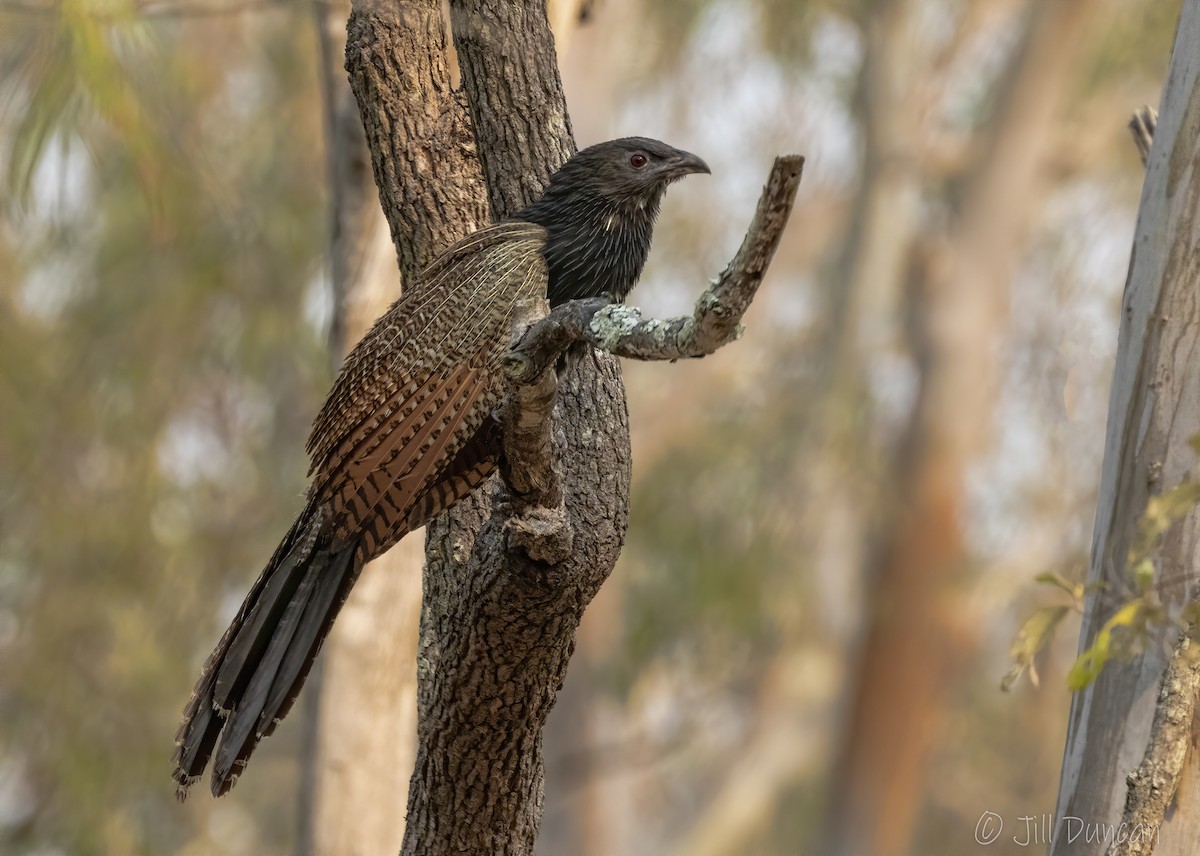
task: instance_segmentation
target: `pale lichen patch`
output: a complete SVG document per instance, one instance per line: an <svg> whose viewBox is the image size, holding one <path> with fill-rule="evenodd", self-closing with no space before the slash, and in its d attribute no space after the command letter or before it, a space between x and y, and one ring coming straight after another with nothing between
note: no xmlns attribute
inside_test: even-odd
<svg viewBox="0 0 1200 856"><path fill-rule="evenodd" d="M612 350L623 338L633 331L642 320L641 312L638 308L621 304L615 304L603 308L593 316L590 326L592 331L598 338L600 347L606 350Z"/></svg>
<svg viewBox="0 0 1200 856"><path fill-rule="evenodd" d="M694 336L696 324L694 317L689 317L684 320L674 338L676 347L682 350L690 343Z"/></svg>

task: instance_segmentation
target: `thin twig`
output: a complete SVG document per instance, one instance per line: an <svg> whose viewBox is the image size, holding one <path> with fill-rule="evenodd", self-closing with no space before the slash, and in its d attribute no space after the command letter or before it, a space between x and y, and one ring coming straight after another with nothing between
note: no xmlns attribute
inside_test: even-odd
<svg viewBox="0 0 1200 856"><path fill-rule="evenodd" d="M1150 150L1156 128L1158 116L1157 111L1148 106L1143 106L1135 111L1128 125L1142 161L1143 167L1147 165Z"/></svg>

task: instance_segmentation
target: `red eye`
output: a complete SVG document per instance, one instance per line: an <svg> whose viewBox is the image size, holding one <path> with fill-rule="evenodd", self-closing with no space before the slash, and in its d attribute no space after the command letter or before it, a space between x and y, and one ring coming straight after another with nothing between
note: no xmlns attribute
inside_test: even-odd
<svg viewBox="0 0 1200 856"><path fill-rule="evenodd" d="M647 158L644 154L636 153L630 156L629 162L634 168L639 169L645 166L647 162Z"/></svg>

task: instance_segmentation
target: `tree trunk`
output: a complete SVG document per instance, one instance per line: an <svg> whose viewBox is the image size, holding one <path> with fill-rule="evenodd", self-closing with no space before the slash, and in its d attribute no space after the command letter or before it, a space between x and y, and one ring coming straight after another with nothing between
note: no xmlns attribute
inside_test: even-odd
<svg viewBox="0 0 1200 856"><path fill-rule="evenodd" d="M574 536L572 557L552 567L507 550L502 521L492 515L492 484L429 527L419 666L418 758L410 787L404 853L531 854L542 806L541 728L564 676L580 614L614 566L625 533L630 467L624 390L615 358L579 361L559 384L561 428L570 462L563 485ZM465 92L475 126L473 138L465 105L450 88L443 25L437 3L356 2L350 19L347 65L361 110L384 207L403 266L409 267L482 223L485 198L496 218L516 212L538 193L551 173L574 149L543 0L507 3L452 2L451 13ZM490 193L484 197L475 139Z"/></svg>
<svg viewBox="0 0 1200 856"><path fill-rule="evenodd" d="M402 854L532 854L543 805L542 728L564 680L581 615L615 565L626 530L631 470L625 392L615 354L662 361L703 356L732 341L776 250L802 177L803 157L777 157L742 246L725 270L698 299L692 316L668 320L644 319L636 309L597 299L570 301L540 320L538 306L521 304L513 324L528 325L506 362L510 396L499 412L504 442L499 476L428 526L418 665L418 742ZM394 5L375 0L355 0L348 29L347 66L361 112L384 208L403 267L448 243L436 238L468 229L481 201L478 166L486 177L493 217L507 218L531 202L574 148L543 0L492 4L482 0L451 0L451 13L466 106L449 87L444 27L433 2ZM554 365L571 343L602 347L604 352ZM466 119L468 109L478 144L478 164Z"/></svg>
<svg viewBox="0 0 1200 856"><path fill-rule="evenodd" d="M1131 588L1126 559L1139 519L1152 496L1197 476L1196 453L1188 444L1200 431L1200 341L1198 284L1200 280L1200 0L1189 0L1183 8L1147 169L1125 293L1088 581L1109 586L1089 593L1079 644L1086 649ZM1051 855L1110 853L1194 854L1200 835L1200 788L1179 786L1184 776L1200 779L1200 762L1194 752L1195 646L1183 641L1172 656L1153 643L1131 662L1107 664L1095 683L1072 699ZM1164 535L1154 554L1160 597L1175 605L1195 600L1200 589L1200 514L1194 508Z"/></svg>
<svg viewBox="0 0 1200 856"><path fill-rule="evenodd" d="M351 594L327 640L306 705L310 723L306 750L299 850L303 853L330 856L399 852L402 841L408 780L415 757L417 630L420 604L421 534L414 533L366 569ZM330 331L330 351L336 369L347 351L400 294L400 281L388 229L376 191L361 123L343 70L348 2L314 7L320 41L332 222L331 265L334 302Z"/></svg>
<svg viewBox="0 0 1200 856"><path fill-rule="evenodd" d="M894 474L895 505L867 567L868 625L844 735L834 766L823 852L843 856L900 856L908 851L922 804L922 781L941 720L944 696L971 643L952 600L952 587L965 573L969 561L963 528L968 468L986 448L1008 314L1008 285L1017 260L1032 204L1038 198L1040 173L1068 90L1069 70L1086 42L1086 26L1097 5L1093 0L1049 0L1031 6L1024 44L1013 60L1002 102L985 131L989 140L963 180L955 218L944 234L925 237L906 259L912 309L910 345L921 376L918 396Z"/></svg>

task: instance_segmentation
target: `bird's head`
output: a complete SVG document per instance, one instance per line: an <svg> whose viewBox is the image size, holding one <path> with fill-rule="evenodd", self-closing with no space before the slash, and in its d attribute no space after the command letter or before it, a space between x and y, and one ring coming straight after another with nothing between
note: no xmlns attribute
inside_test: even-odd
<svg viewBox="0 0 1200 856"><path fill-rule="evenodd" d="M698 156L649 138L629 137L596 144L577 153L555 172L541 198L517 217L546 227L548 234L546 253L550 279L548 292L552 305L571 298L606 295L622 301L638 279L649 249L655 220L664 191L673 182L691 173L710 173L709 167Z"/></svg>
<svg viewBox="0 0 1200 856"><path fill-rule="evenodd" d="M628 137L598 144L578 152L552 176L546 195L551 196L562 189L602 199L619 206L633 205L645 208L656 205L669 184L691 173L711 173L705 161L695 155L650 138Z"/></svg>

